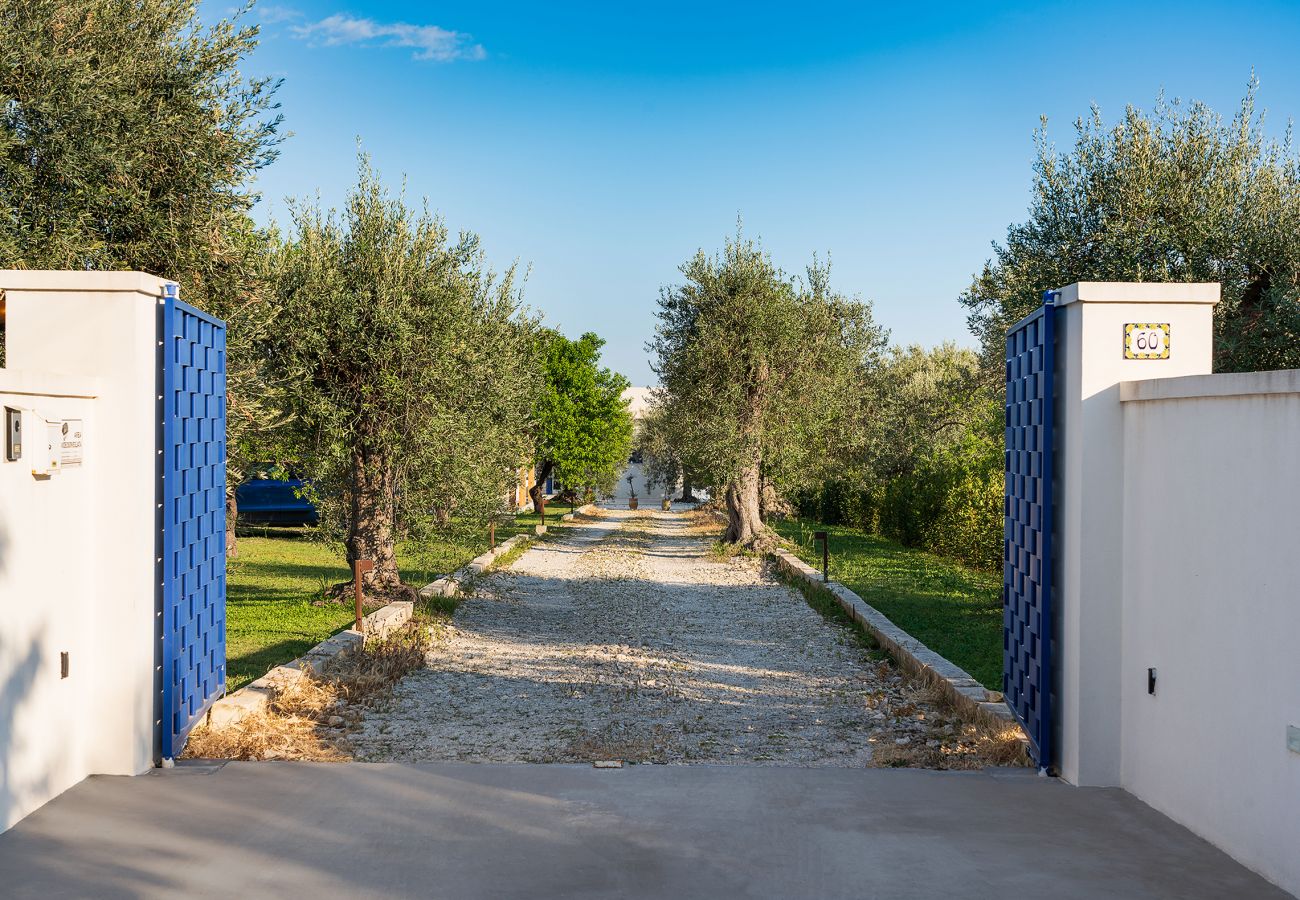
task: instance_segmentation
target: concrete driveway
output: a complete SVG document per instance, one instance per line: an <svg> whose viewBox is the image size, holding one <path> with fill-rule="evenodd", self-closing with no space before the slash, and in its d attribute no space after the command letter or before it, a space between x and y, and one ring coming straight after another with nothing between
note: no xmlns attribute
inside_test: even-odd
<svg viewBox="0 0 1300 900"><path fill-rule="evenodd" d="M644 765L605 771L582 765L270 763L185 767L136 778L93 777L0 836L0 893L7 897L443 897L452 898L669 897L874 898L1104 898L1108 900L1287 897L1215 849L1121 791L1071 788L1020 769L951 774L931 771Z"/></svg>

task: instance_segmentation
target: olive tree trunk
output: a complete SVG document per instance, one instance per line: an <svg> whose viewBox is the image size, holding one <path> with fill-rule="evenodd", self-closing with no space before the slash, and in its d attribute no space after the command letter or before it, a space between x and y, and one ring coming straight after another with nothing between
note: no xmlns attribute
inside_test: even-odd
<svg viewBox="0 0 1300 900"><path fill-rule="evenodd" d="M229 489L226 496L225 522L226 532L225 539L227 558L236 558L238 551L236 528L238 511L237 497L234 489Z"/></svg>
<svg viewBox="0 0 1300 900"><path fill-rule="evenodd" d="M728 513L728 526L725 537L725 541L748 547L754 546L765 533L760 507L760 480L758 463L754 462L743 470L739 478L729 484L726 490L726 501Z"/></svg>
<svg viewBox="0 0 1300 900"><path fill-rule="evenodd" d="M678 499L682 502L688 502L693 503L698 501L693 492L693 485L690 473L683 470L681 497Z"/></svg>
<svg viewBox="0 0 1300 900"><path fill-rule="evenodd" d="M395 557L394 501L394 482L392 466L384 454L358 449L353 451L350 470L350 503L349 532L346 544L349 568L359 559L370 559L374 568L363 576L363 588L382 596L401 596L410 592L410 588L402 584Z"/></svg>

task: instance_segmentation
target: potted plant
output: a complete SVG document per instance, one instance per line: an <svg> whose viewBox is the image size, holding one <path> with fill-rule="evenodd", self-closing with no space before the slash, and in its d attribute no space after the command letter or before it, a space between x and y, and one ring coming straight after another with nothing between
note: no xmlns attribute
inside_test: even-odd
<svg viewBox="0 0 1300 900"><path fill-rule="evenodd" d="M626 479L629 485L630 490L629 509L634 510L638 509L639 502L634 485L634 477L629 475Z"/></svg>

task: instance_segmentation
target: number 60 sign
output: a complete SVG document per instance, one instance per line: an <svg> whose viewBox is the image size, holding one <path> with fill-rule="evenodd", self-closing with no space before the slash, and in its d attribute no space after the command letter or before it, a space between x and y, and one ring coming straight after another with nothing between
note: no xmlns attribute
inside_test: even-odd
<svg viewBox="0 0 1300 900"><path fill-rule="evenodd" d="M1170 355L1170 323L1129 323L1124 326L1124 358L1129 359L1168 359Z"/></svg>

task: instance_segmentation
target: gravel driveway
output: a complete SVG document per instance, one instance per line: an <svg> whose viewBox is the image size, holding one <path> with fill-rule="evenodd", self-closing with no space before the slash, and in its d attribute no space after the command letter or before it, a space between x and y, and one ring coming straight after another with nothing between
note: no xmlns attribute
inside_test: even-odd
<svg viewBox="0 0 1300 900"><path fill-rule="evenodd" d="M669 763L755 763L826 766L864 766L876 745L945 739L950 727L905 692L894 668L870 655L843 626L825 621L797 592L769 577L759 560L717 557L710 552L717 525L687 513L605 510L589 520L572 524L560 538L531 547L511 568L480 580L474 596L459 607L447 638L429 654L426 668L406 676L385 706L368 713L352 740L356 759L394 761L583 762L604 759Z"/></svg>

